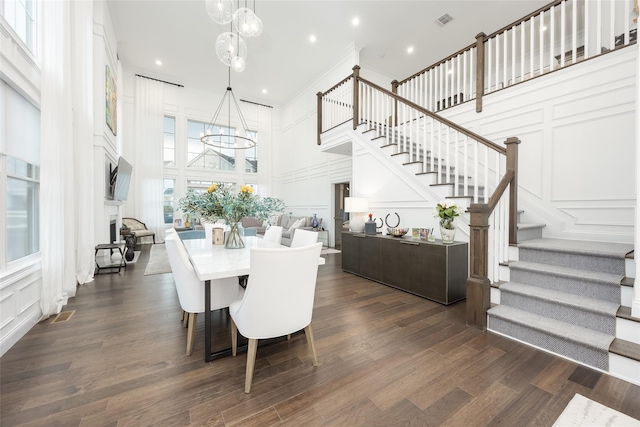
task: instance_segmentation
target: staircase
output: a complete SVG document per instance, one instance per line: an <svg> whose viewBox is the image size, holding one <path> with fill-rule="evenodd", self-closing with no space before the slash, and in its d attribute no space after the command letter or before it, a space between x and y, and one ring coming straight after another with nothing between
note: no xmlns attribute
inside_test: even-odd
<svg viewBox="0 0 640 427"><path fill-rule="evenodd" d="M518 244L510 253L515 260L503 264L508 281L493 283L491 301L494 306L487 312L489 330L504 335L628 380L640 384L640 320L629 316L633 290L633 272L627 273L626 267L633 253L633 245L560 239L549 239L541 237L544 224L523 222L519 211L517 225ZM440 174L437 158L435 171L422 171L422 160L425 154L429 159L432 153L421 151L418 146L411 156L408 152L398 152L395 135L390 144L388 139L377 137L371 138L367 145L381 143L380 152L390 157L391 164L419 177L430 176L425 185L432 187L452 186L456 176ZM369 131L364 131L362 137L369 141ZM621 322L625 322L624 332L619 331ZM634 370L638 372L635 376L628 374ZM454 198L444 192L444 198Z"/></svg>

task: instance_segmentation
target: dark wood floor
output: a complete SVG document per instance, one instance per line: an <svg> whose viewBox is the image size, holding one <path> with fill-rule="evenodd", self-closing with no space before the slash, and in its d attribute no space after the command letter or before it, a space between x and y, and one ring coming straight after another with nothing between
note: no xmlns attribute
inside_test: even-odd
<svg viewBox="0 0 640 427"><path fill-rule="evenodd" d="M171 274L143 276L149 251L146 247L137 263L120 274L96 276L95 282L82 287L64 310L77 310L68 322L53 324L48 320L37 325L1 358L1 426L233 426L360 426L439 425L462 426L505 425L509 426L552 425L576 392L640 420L640 387L487 332L483 332L464 326L464 302L447 307L340 271L340 255L327 255L327 265L320 267L313 323L320 365L312 367L304 336L259 349L252 391L249 395L243 393L245 354L205 363L203 357L203 321L200 317L194 356L185 357L186 329L181 328L179 308ZM224 313L217 313L215 342L222 348L230 344L228 325Z"/></svg>

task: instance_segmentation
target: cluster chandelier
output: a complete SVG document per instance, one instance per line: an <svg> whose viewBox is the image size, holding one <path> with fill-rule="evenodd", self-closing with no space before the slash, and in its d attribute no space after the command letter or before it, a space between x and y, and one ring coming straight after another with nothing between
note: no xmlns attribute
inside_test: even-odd
<svg viewBox="0 0 640 427"><path fill-rule="evenodd" d="M246 62L247 52L247 48L245 43L241 36L248 37L257 37L262 33L263 27L262 21L255 13L255 0L254 1L254 10L247 8L245 0L245 7L239 7L235 8L233 0L205 0L208 14L213 21L222 25L230 24L230 31L224 32L217 37L215 46L216 48L216 54L220 61L235 71L240 72L244 70Z"/></svg>

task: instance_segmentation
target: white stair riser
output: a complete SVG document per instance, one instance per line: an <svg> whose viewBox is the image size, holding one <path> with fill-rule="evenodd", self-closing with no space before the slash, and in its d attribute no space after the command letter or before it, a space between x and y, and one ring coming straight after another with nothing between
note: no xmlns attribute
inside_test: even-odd
<svg viewBox="0 0 640 427"><path fill-rule="evenodd" d="M616 337L633 343L640 344L640 322L633 321L628 319L620 318L616 318Z"/></svg>
<svg viewBox="0 0 640 427"><path fill-rule="evenodd" d="M631 307L632 306L633 296L633 287L627 286L621 286L621 300L620 304L623 306L627 307Z"/></svg>
<svg viewBox="0 0 640 427"><path fill-rule="evenodd" d="M510 282L510 270L508 266L499 265L499 280L506 282Z"/></svg>
<svg viewBox="0 0 640 427"><path fill-rule="evenodd" d="M632 359L611 353L609 355L609 374L616 377L640 386L640 362Z"/></svg>
<svg viewBox="0 0 640 427"><path fill-rule="evenodd" d="M490 294L490 303L499 305L501 300L500 297L500 292L499 288L497 288L491 287Z"/></svg>
<svg viewBox="0 0 640 427"><path fill-rule="evenodd" d="M633 278L637 277L636 276L636 266L635 261L636 260L627 258L626 260L625 258L625 273L626 277Z"/></svg>

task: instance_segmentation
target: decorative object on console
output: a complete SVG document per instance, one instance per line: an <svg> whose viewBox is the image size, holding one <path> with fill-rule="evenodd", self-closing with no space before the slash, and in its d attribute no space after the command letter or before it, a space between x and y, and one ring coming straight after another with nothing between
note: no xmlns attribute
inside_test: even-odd
<svg viewBox="0 0 640 427"><path fill-rule="evenodd" d="M395 237L402 237L407 233L409 229L407 228L394 228L388 227L387 230L389 234Z"/></svg>
<svg viewBox="0 0 640 427"><path fill-rule="evenodd" d="M463 214L465 212L462 208L452 204L448 204L445 200L435 205L433 213L434 217L440 218L440 228L442 240L445 244L453 243L455 236L456 229L455 218Z"/></svg>
<svg viewBox="0 0 640 427"><path fill-rule="evenodd" d="M389 224L389 218L390 214L387 214L385 218L385 223L388 228L395 228L399 226L400 224L400 218L398 213L396 212L394 212L395 216L396 216L397 220L396 224L394 225Z"/></svg>
<svg viewBox="0 0 640 427"><path fill-rule="evenodd" d="M362 216L364 213L368 211L368 202L365 198L347 197L345 199L345 212L351 213L349 223L350 231L358 233L363 233L365 228L365 222Z"/></svg>
<svg viewBox="0 0 640 427"><path fill-rule="evenodd" d="M377 234L377 230L376 223L372 218L372 214L369 214L369 219L365 224L365 234L369 235L373 235Z"/></svg>
<svg viewBox="0 0 640 427"><path fill-rule="evenodd" d="M319 225L318 219L317 218L317 214L313 214L312 227L313 229L317 229Z"/></svg>
<svg viewBox="0 0 640 427"><path fill-rule="evenodd" d="M198 216L213 223L222 218L230 228L225 243L228 248L239 248L244 247L239 224L244 217L251 216L263 221L267 219L272 212L284 212L284 202L280 199L255 195L252 188L245 185L240 187L240 191L234 192L234 186L220 183L211 185L205 193L197 193L190 189L185 197L180 199L179 204L181 210L186 213Z"/></svg>

